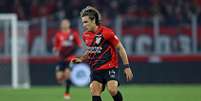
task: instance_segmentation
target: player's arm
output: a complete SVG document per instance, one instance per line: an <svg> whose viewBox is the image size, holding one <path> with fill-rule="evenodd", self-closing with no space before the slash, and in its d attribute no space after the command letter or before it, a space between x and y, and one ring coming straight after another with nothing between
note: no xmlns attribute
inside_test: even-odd
<svg viewBox="0 0 201 101"><path fill-rule="evenodd" d="M130 68L130 67L126 51L125 50L125 49L121 43L119 39L114 33L115 32L110 32L112 33L109 33L106 35L105 36L109 41L117 50L118 54L119 54L121 59L123 63L124 72L126 76L127 81L128 80L131 80L133 78L133 74Z"/></svg>
<svg viewBox="0 0 201 101"><path fill-rule="evenodd" d="M81 55L83 56L78 57L82 62L87 60L88 58L88 52L87 51L83 54L85 55Z"/></svg>
<svg viewBox="0 0 201 101"><path fill-rule="evenodd" d="M78 63L86 61L88 58L88 52L86 51L83 55L72 59L71 62L76 63Z"/></svg>
<svg viewBox="0 0 201 101"><path fill-rule="evenodd" d="M122 44L120 43L122 42L118 42L118 43L115 47L117 50L120 56L122 61L123 61L123 64L129 64L129 63L128 59L127 54Z"/></svg>
<svg viewBox="0 0 201 101"><path fill-rule="evenodd" d="M121 43L122 42L118 42L118 43L115 47L117 50L120 56L123 63L124 71L124 72L126 75L126 79L128 80L132 80L133 76L133 74L130 68L129 62L128 59L127 54L125 50L125 49Z"/></svg>

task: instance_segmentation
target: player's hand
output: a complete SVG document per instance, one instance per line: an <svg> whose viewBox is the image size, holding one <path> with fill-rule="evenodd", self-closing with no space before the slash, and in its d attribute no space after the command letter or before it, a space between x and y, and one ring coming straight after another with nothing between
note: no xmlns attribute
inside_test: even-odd
<svg viewBox="0 0 201 101"><path fill-rule="evenodd" d="M129 68L125 68L124 71L126 78L127 81L132 80L133 76L132 70Z"/></svg>
<svg viewBox="0 0 201 101"><path fill-rule="evenodd" d="M71 63L77 64L82 62L82 60L78 58L73 58L72 60L71 58Z"/></svg>

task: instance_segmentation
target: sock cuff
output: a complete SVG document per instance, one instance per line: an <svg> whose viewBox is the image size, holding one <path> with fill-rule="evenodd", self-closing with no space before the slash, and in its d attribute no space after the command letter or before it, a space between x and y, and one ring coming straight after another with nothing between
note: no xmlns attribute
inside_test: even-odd
<svg viewBox="0 0 201 101"><path fill-rule="evenodd" d="M121 96L121 92L119 91L116 92L118 93L114 96L112 97L114 97L120 94Z"/></svg>
<svg viewBox="0 0 201 101"><path fill-rule="evenodd" d="M114 100L115 101L123 101L123 99L122 95L120 91L119 90L115 96L112 96Z"/></svg>
<svg viewBox="0 0 201 101"><path fill-rule="evenodd" d="M92 100L95 101L102 101L100 96L92 96Z"/></svg>

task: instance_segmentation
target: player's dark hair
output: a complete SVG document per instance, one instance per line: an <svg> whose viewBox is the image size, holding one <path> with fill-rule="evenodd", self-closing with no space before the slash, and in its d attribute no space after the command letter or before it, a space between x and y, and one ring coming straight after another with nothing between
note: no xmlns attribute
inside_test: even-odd
<svg viewBox="0 0 201 101"><path fill-rule="evenodd" d="M87 6L86 8L82 9L82 11L80 13L80 17L89 16L90 19L93 20L95 19L95 23L98 25L100 25L101 21L101 16L98 10L95 8L91 6Z"/></svg>

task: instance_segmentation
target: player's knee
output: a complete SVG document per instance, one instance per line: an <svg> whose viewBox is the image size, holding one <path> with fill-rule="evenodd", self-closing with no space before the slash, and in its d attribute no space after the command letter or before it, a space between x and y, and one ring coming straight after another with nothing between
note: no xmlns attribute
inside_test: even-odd
<svg viewBox="0 0 201 101"><path fill-rule="evenodd" d="M64 74L65 78L65 79L69 79L70 77L70 70L65 70Z"/></svg>
<svg viewBox="0 0 201 101"><path fill-rule="evenodd" d="M115 96L117 94L118 90L118 82L116 81L112 81L114 80L110 81L107 83L107 87L109 92L112 96Z"/></svg>
<svg viewBox="0 0 201 101"><path fill-rule="evenodd" d="M56 79L58 80L63 79L63 73L61 72L56 72Z"/></svg>
<svg viewBox="0 0 201 101"><path fill-rule="evenodd" d="M100 96L101 94L101 90L98 89L93 87L90 87L91 95L94 96Z"/></svg>
<svg viewBox="0 0 201 101"><path fill-rule="evenodd" d="M90 86L91 95L94 96L100 96L101 94L101 92L102 88L98 85L92 83Z"/></svg>
<svg viewBox="0 0 201 101"><path fill-rule="evenodd" d="M64 79L61 77L61 76L58 76L57 75L56 80L60 81Z"/></svg>
<svg viewBox="0 0 201 101"><path fill-rule="evenodd" d="M118 90L116 87L108 87L108 90L111 95L114 96L117 94Z"/></svg>

